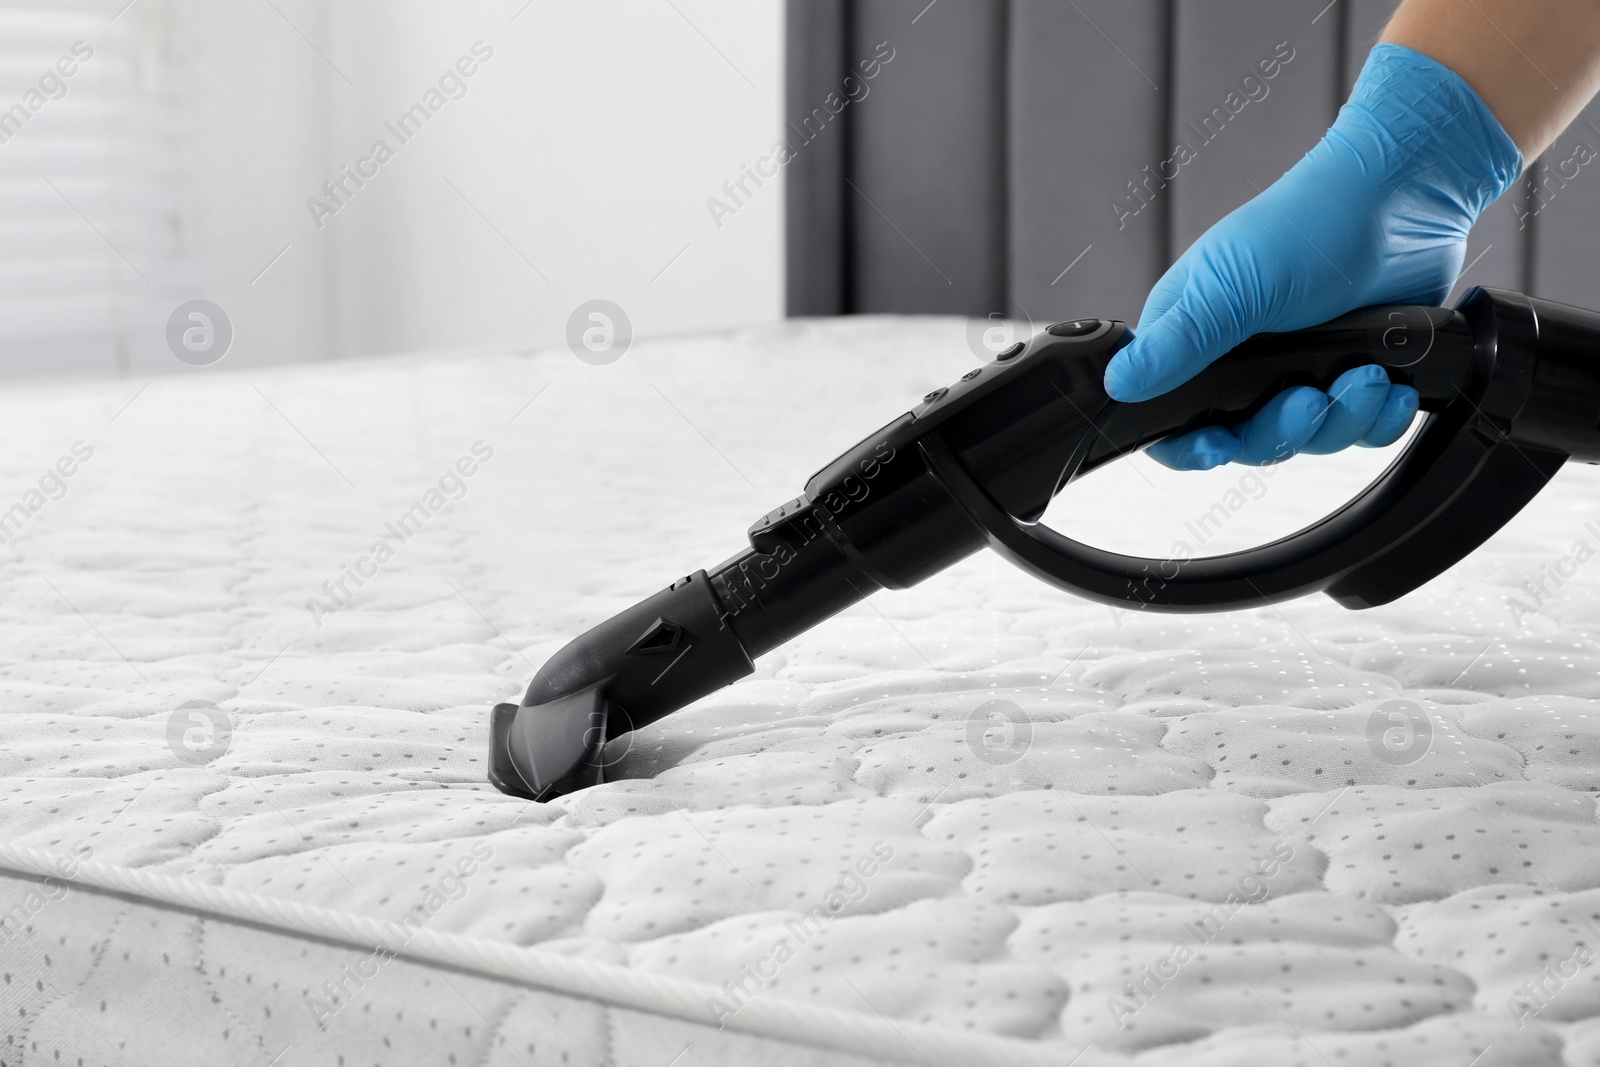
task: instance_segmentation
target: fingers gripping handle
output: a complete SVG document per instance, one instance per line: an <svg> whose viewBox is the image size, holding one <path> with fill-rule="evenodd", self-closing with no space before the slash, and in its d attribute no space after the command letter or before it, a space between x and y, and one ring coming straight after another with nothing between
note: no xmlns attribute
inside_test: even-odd
<svg viewBox="0 0 1600 1067"><path fill-rule="evenodd" d="M1243 552L1192 559L1155 559L1106 552L1007 513L979 483L940 433L919 442L926 465L1000 553L1041 580L1100 602L1179 612L1245 607L1324 590L1352 609L1390 602L1434 577L1484 542L1544 486L1572 450L1514 441L1508 434L1532 389L1538 344L1538 316L1527 297L1473 289L1456 312L1410 307L1369 309L1310 330L1253 338L1178 390L1139 404L1121 405L1091 397L1078 399L1078 407L1099 413L1087 430L1101 438L1102 447L1079 449L1084 460L1062 480L1066 483L1107 459L1200 424L1242 417L1287 384L1324 386L1350 366L1374 362L1384 365L1393 381L1416 386L1429 415L1419 433L1379 479L1338 511L1284 539Z"/></svg>

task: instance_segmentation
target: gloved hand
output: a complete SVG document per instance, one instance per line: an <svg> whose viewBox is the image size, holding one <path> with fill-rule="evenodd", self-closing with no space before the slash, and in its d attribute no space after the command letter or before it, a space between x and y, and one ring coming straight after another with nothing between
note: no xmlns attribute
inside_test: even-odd
<svg viewBox="0 0 1600 1067"><path fill-rule="evenodd" d="M1181 384L1244 339L1258 332L1295 330L1323 322L1354 308L1381 303L1441 304L1462 267L1468 231L1482 211L1515 183L1522 169L1522 154L1475 91L1448 68L1412 49L1385 42L1374 47L1349 100L1324 138L1284 176L1203 234L1162 277L1148 298L1132 342L1110 361L1104 379L1107 392L1120 402L1148 399ZM1206 469L1230 461L1264 466L1301 452L1325 454L1357 444L1380 447L1400 438L1417 410L1418 396L1409 386L1391 386L1381 366L1350 370L1326 392L1305 386L1285 390L1248 422L1232 427L1210 427L1154 444L1148 454L1174 469Z"/></svg>

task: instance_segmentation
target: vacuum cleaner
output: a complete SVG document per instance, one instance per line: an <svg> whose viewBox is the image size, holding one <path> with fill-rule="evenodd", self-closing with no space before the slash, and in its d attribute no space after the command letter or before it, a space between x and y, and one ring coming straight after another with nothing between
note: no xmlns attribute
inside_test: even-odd
<svg viewBox="0 0 1600 1067"><path fill-rule="evenodd" d="M1600 313L1482 287L1470 290L1454 309L1401 305L1369 307L1302 331L1255 335L1174 391L1140 403L1116 403L1101 385L1107 362L1133 335L1121 320L1080 319L1055 324L940 389L824 466L796 497L755 520L740 551L714 568L691 573L570 642L537 672L521 701L492 708L488 779L501 792L546 801L604 781L609 743L753 672L753 660L881 589L908 589L987 545L1041 581L1095 602L1154 611L1207 612L1262 605L1321 591L1351 610L1386 604L1414 590L1465 557L1518 513L1568 459L1600 463ZM1283 539L1242 552L1184 560L1140 558L1078 543L1038 522L1053 497L1072 481L1151 442L1208 425L1239 423L1290 385L1328 386L1344 371L1374 362L1419 393L1425 421L1378 480L1335 512Z"/></svg>

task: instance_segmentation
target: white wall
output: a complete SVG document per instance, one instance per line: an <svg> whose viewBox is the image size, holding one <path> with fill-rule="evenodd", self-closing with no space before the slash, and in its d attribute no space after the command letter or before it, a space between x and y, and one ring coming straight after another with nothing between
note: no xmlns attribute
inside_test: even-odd
<svg viewBox="0 0 1600 1067"><path fill-rule="evenodd" d="M225 358L231 366L326 358L340 354L334 341L343 309L332 284L334 248L330 241L308 241L301 225L301 200L325 178L330 125L331 69L286 21L284 15L327 51L328 30L322 5L313 0L272 0L278 10L265 3L212 3L180 1L167 4L163 73L165 96L180 116L182 211L178 222L185 254L201 265L202 282L190 296L215 300L232 318L236 338ZM138 347L137 372L183 369L167 349L163 336ZM162 7L140 0L122 17L150 16ZM291 250L257 281L257 276L287 244Z"/></svg>
<svg viewBox="0 0 1600 1067"><path fill-rule="evenodd" d="M779 126L782 67L779 0L538 0L512 23L506 18L527 0L510 4L406 5L407 18L376 17L376 2L340 8L340 37L366 49L352 60L361 93L338 93L335 157L351 162L480 38L494 53L467 82L468 95L447 105L324 230L341 238L337 289L351 312L342 318L342 348L352 351L562 341L569 312L583 301L602 296L624 307L639 333L676 332L780 317L782 184L770 185L759 202L717 230L704 203L741 164L764 153Z"/></svg>
<svg viewBox="0 0 1600 1067"><path fill-rule="evenodd" d="M139 374L184 368L167 351L159 330L176 299L202 296L221 304L235 324L230 366L425 349L520 348L563 344L569 313L586 299L607 298L625 309L638 336L702 330L773 319L782 315L782 180L774 180L718 229L705 204L745 164L764 154L781 127L782 0L464 0L446 5L420 0L141 0L109 24L125 0L85 0L111 39L135 40L147 67L137 90L179 130L170 206L142 221L173 236L167 288L141 288L142 325L101 368ZM480 39L494 53L406 144L386 129ZM318 227L306 205L344 165L354 166L381 138L395 155ZM11 357L0 346L0 372L34 372L40 366ZM0 148L0 181L38 182L34 175L8 175Z"/></svg>

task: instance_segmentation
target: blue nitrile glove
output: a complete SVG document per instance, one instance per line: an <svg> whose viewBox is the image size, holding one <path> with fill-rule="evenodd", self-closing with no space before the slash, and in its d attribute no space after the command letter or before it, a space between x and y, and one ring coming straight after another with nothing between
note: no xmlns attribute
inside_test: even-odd
<svg viewBox="0 0 1600 1067"><path fill-rule="evenodd" d="M1141 401L1170 390L1254 333L1307 328L1359 307L1389 302L1437 305L1445 299L1463 264L1467 233L1481 212L1517 181L1522 154L1474 90L1447 67L1407 47L1385 43L1374 47L1349 100L1324 138L1283 177L1204 233L1163 276L1148 298L1133 341L1111 360L1104 387L1117 401ZM1244 425L1203 429L1150 446L1149 455L1175 469L1206 469L1232 460L1256 465L1281 461L1298 452L1329 453L1357 444L1379 447L1399 439L1418 408L1416 390L1390 384L1381 366L1350 370L1326 392L1308 387L1289 388Z"/></svg>

